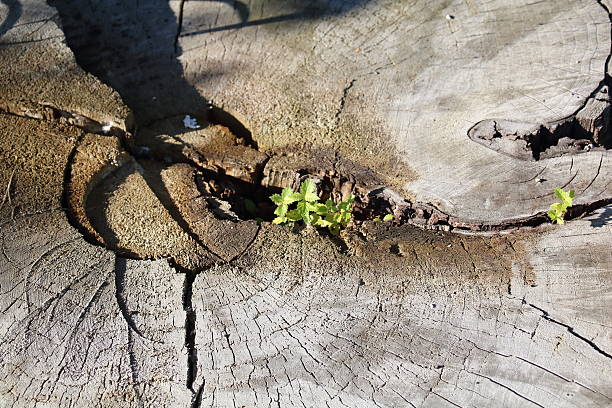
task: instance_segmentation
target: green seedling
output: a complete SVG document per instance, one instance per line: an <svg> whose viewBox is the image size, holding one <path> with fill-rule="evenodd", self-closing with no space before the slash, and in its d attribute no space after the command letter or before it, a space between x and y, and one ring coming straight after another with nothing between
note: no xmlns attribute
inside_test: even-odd
<svg viewBox="0 0 612 408"><path fill-rule="evenodd" d="M332 200L328 200L324 203L320 203L320 198L316 193L316 185L312 180L308 179L301 183L299 193L294 192L291 188L287 187L282 190L281 194L273 194L270 198L277 206L274 213L276 217L272 222L276 224L282 224L302 221L307 225L312 225L324 228L327 227L332 235L338 235L341 228L347 226L352 219L352 205L355 199L353 195L336 205Z"/></svg>
<svg viewBox="0 0 612 408"><path fill-rule="evenodd" d="M392 221L394 218L394 216L392 214L387 214L381 219L380 217L376 217L372 220L374 221L379 222L383 221L386 222Z"/></svg>
<svg viewBox="0 0 612 408"><path fill-rule="evenodd" d="M574 191L565 191L559 188L555 188L554 191L556 197L561 201L550 205L550 210L546 212L552 222L556 222L558 224L564 224L564 217L568 209L572 204L574 196Z"/></svg>

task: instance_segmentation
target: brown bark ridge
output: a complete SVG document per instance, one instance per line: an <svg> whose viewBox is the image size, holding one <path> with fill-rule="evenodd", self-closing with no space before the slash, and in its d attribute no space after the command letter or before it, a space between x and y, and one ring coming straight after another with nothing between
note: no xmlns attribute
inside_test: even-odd
<svg viewBox="0 0 612 408"><path fill-rule="evenodd" d="M513 2L495 1L263 1L91 2L3 0L0 7L0 407L606 407L612 405L612 299L612 241L607 60L611 45L608 1ZM314 229L291 228L243 219L239 202L243 194L265 209L257 197L310 176L337 198L356 190L364 200L372 190L396 210L415 215L412 224L452 230L428 229L402 223L359 222L337 239ZM576 190L578 204L595 211L560 226L546 224L514 231L462 234L458 231L533 224L552 201L553 186ZM182 122L188 114L198 123Z"/></svg>

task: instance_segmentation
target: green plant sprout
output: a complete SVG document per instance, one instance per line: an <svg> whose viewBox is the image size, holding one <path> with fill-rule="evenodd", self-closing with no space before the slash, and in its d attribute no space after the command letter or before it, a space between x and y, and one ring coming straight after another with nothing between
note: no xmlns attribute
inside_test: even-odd
<svg viewBox="0 0 612 408"><path fill-rule="evenodd" d="M390 214L386 214L382 219L379 217L375 217L373 220L373 221L378 222L385 221L383 222L388 222L393 220L394 219L394 215Z"/></svg>
<svg viewBox="0 0 612 408"><path fill-rule="evenodd" d="M574 196L574 190L566 191L560 188L555 188L554 190L555 196L562 202L557 202L550 205L550 210L546 212L552 222L557 222L557 224L564 224L564 217L568 209L572 204Z"/></svg>
<svg viewBox="0 0 612 408"><path fill-rule="evenodd" d="M320 203L320 198L316 193L316 188L315 184L312 180L308 179L302 182L298 193L294 192L291 188L287 187L282 190L280 194L274 194L269 198L278 206L274 212L276 217L272 222L275 224L284 224L290 222L295 222L302 221L307 225L312 225L324 228L327 227L332 235L338 235L342 227L346 227L352 219L352 207L355 197L351 194L348 199L336 205L332 200L328 200L324 203ZM295 202L296 204L295 208L290 208Z"/></svg>

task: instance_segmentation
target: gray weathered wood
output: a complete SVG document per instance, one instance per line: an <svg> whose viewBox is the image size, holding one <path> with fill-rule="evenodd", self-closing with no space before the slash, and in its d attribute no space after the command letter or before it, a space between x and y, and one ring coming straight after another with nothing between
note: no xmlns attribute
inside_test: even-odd
<svg viewBox="0 0 612 408"><path fill-rule="evenodd" d="M386 186L425 206L435 206L456 219L495 224L542 211L551 203L551 187L575 188L579 204L610 197L610 152L602 149L532 162L511 157L470 141L467 132L477 122L493 119L538 126L549 124L586 106L576 120L594 130L603 129L595 119L608 107L606 98L586 99L600 85L610 47L609 2L441 2L341 1L163 2L129 3L113 1L74 5L58 0L56 8L26 0L0 3L0 338L0 407L451 407L606 407L612 405L612 297L612 205L561 226L546 225L507 233L466 235L365 221L336 240L316 231L216 218L196 182L196 168L230 167L237 178L251 181L260 162L269 186L285 185L316 160L312 173L351 175L343 185ZM190 112L207 124L210 99L248 126L260 152L212 127L184 132L172 120ZM152 131L160 119L172 122L170 130ZM221 143L208 143L209 131L225 140ZM130 134L133 112L140 131ZM86 73L75 61L107 84Z"/></svg>
<svg viewBox="0 0 612 408"><path fill-rule="evenodd" d="M434 203L443 211L463 220L493 222L528 216L546 209L553 198L552 189L562 186L576 190L579 204L610 197L610 153L598 151L530 163L504 155L465 140L470 127L485 119L516 121L538 126L566 118L579 110L604 79L610 40L608 9L596 1L531 2L477 1L431 2L359 1L318 3L309 8L300 2L259 2L251 3L249 22L240 25L240 15L225 2L185 2L180 42L187 77L203 94L246 120L261 148L273 149L286 145L313 145L329 147L386 175L386 183L423 202Z"/></svg>

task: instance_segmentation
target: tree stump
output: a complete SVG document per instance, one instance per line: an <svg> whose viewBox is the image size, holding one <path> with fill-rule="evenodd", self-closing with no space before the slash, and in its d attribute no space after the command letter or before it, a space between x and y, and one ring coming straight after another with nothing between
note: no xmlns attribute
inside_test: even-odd
<svg viewBox="0 0 612 408"><path fill-rule="evenodd" d="M610 4L606 1L390 1L171 1L78 3L5 0L0 5L0 336L0 407L534 407L606 407L612 405L612 336L610 316L612 281L612 168L608 61L610 54ZM293 228L247 219L246 198L264 215L271 211L268 194L311 177L323 192L336 199L357 194L356 223L337 238L312 228ZM566 225L551 225L545 215L556 186L577 192ZM376 211L394 212L395 222L373 222Z"/></svg>

